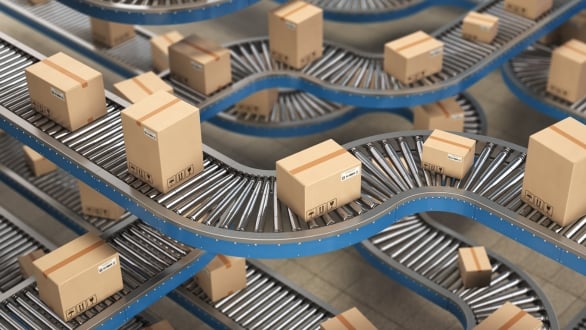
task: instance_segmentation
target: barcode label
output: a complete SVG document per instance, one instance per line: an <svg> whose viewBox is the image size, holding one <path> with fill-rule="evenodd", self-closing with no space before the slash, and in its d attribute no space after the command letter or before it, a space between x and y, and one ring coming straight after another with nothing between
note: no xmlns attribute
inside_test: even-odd
<svg viewBox="0 0 586 330"><path fill-rule="evenodd" d="M112 259L107 261L99 266L98 265L97 271L98 269L98 273L102 273L102 272L106 271L111 268L117 264L116 259L117 258L112 258Z"/></svg>
<svg viewBox="0 0 586 330"><path fill-rule="evenodd" d="M58 89L52 86L50 88L51 95L52 95L57 98L61 100L62 101L64 101L65 97L64 93Z"/></svg>
<svg viewBox="0 0 586 330"><path fill-rule="evenodd" d="M462 162L462 158L461 156L449 153L448 152L447 158L450 160L458 162Z"/></svg>
<svg viewBox="0 0 586 330"><path fill-rule="evenodd" d="M345 181L359 174L360 172L360 167L356 167L341 173L340 179L341 181Z"/></svg>
<svg viewBox="0 0 586 330"><path fill-rule="evenodd" d="M291 30L295 30L297 26L296 24L292 22L286 21L285 24L287 28Z"/></svg>
<svg viewBox="0 0 586 330"><path fill-rule="evenodd" d="M443 52L443 48L437 48L435 49L431 51L430 50L430 55L433 56L437 56L442 54Z"/></svg>
<svg viewBox="0 0 586 330"><path fill-rule="evenodd" d="M464 114L463 113L460 113L456 114L452 114L451 117L453 119L460 119L464 118Z"/></svg>
<svg viewBox="0 0 586 330"><path fill-rule="evenodd" d="M143 127L143 131L146 136L155 141L157 141L157 133L145 127Z"/></svg>
<svg viewBox="0 0 586 330"><path fill-rule="evenodd" d="M200 71L203 69L203 65L194 61L191 61L191 65L193 69Z"/></svg>

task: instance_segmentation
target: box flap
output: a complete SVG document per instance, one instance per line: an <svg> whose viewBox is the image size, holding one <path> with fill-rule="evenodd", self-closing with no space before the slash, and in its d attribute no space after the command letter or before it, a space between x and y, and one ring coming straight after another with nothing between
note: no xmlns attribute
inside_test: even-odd
<svg viewBox="0 0 586 330"><path fill-rule="evenodd" d="M272 12L274 15L284 20L295 23L299 23L307 19L316 15L322 15L323 11L322 9L318 7L303 1L294 1L279 7Z"/></svg>

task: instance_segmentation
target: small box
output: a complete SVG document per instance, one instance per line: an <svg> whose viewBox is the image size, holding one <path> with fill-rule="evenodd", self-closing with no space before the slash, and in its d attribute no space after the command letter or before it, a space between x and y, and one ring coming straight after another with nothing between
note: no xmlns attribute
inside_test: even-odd
<svg viewBox="0 0 586 330"><path fill-rule="evenodd" d="M169 57L171 76L180 83L184 84L197 91L208 95L231 83L232 79L231 72L231 57L229 50L210 41L202 39L194 35L191 35L174 44L169 47Z"/></svg>
<svg viewBox="0 0 586 330"><path fill-rule="evenodd" d="M282 62L292 67L299 69L317 59L321 57L323 53L323 9L302 1L293 1L285 4L269 12L268 16L269 44L271 55L275 60Z"/></svg>
<svg viewBox="0 0 586 330"><path fill-rule="evenodd" d="M434 103L413 107L414 119L414 129L419 130L439 129L449 131L463 131L464 125L464 110L454 98L449 98Z"/></svg>
<svg viewBox="0 0 586 330"><path fill-rule="evenodd" d="M308 221L331 211L359 198L361 193L361 162L333 140L330 139L282 159L276 162L277 196L283 202L303 220Z"/></svg>
<svg viewBox="0 0 586 330"><path fill-rule="evenodd" d="M560 38L562 42L565 42L574 39L581 41L586 43L586 10L584 10L579 13L563 24L557 31L559 30Z"/></svg>
<svg viewBox="0 0 586 330"><path fill-rule="evenodd" d="M425 142L423 146L422 165L425 170L441 174L459 179L463 178L472 165L474 158L476 141L471 139L439 130L434 130Z"/></svg>
<svg viewBox="0 0 586 330"><path fill-rule="evenodd" d="M384 70L405 84L410 84L423 78L432 75L441 71L443 64L443 43L422 31L419 31L385 44L384 53Z"/></svg>
<svg viewBox="0 0 586 330"><path fill-rule="evenodd" d="M237 111L242 112L254 114L268 117L271 113L274 106L278 98L279 93L277 89L268 89L256 93L237 103L236 108Z"/></svg>
<svg viewBox="0 0 586 330"><path fill-rule="evenodd" d="M475 12L470 12L464 18L462 26L462 37L465 39L487 43L491 43L498 34L499 24L499 18L489 14L482 14Z"/></svg>
<svg viewBox="0 0 586 330"><path fill-rule="evenodd" d="M458 252L459 258L459 267L460 275L465 288L489 286L491 282L492 268L488 256L484 247L480 246L481 247L473 247L459 248Z"/></svg>
<svg viewBox="0 0 586 330"><path fill-rule="evenodd" d="M42 249L38 249L26 254L22 255L18 257L19 264L21 273L24 278L29 278L27 277L33 276L33 262L39 258L45 255L45 253Z"/></svg>
<svg viewBox="0 0 586 330"><path fill-rule="evenodd" d="M43 156L27 146L22 146L25 157L25 161L35 176L41 176L57 170L57 166Z"/></svg>
<svg viewBox="0 0 586 330"><path fill-rule="evenodd" d="M80 181L77 181L82 209L82 213L88 216L91 216L113 220L119 220L126 210L111 200Z"/></svg>
<svg viewBox="0 0 586 330"><path fill-rule="evenodd" d="M173 88L162 80L162 79L151 71L117 83L113 85L118 95L126 99L132 103L135 103L152 94L158 91L165 91L171 93L173 92Z"/></svg>
<svg viewBox="0 0 586 330"><path fill-rule="evenodd" d="M35 276L40 298L48 306L65 321L69 321L74 317L86 311L123 288L122 277L119 258L119 254L103 240L94 234L86 234L75 239L53 251L39 258L33 262Z"/></svg>
<svg viewBox="0 0 586 330"><path fill-rule="evenodd" d="M553 4L553 0L504 0L504 6L505 10L527 18L534 20L536 19L552 8Z"/></svg>
<svg viewBox="0 0 586 330"><path fill-rule="evenodd" d="M586 136L586 125L585 125L570 117L544 129L530 136L529 141L521 199L549 217L561 226L568 226L586 214L586 204L583 199L586 194Z"/></svg>
<svg viewBox="0 0 586 330"><path fill-rule="evenodd" d="M168 47L184 38L182 34L177 31L172 31L167 33L152 37L150 40L151 50L152 64L155 71L160 72L164 71L169 69L169 56Z"/></svg>
<svg viewBox="0 0 586 330"><path fill-rule="evenodd" d="M245 259L235 257L220 255L218 254L203 270L196 274L195 280L208 297L214 302L226 297L239 290L246 288L247 284Z"/></svg>
<svg viewBox="0 0 586 330"><path fill-rule="evenodd" d="M552 94L572 103L576 102L586 96L586 44L576 40L572 40L567 42L553 51L549 72L547 86L547 91Z"/></svg>
<svg viewBox="0 0 586 330"><path fill-rule="evenodd" d="M149 326L146 327L142 330L174 330L174 329L168 320L162 320L158 322Z"/></svg>
<svg viewBox="0 0 586 330"><path fill-rule="evenodd" d="M110 47L114 47L127 41L135 37L134 25L123 24L115 22L112 22L90 17L90 22L93 42Z"/></svg>
<svg viewBox="0 0 586 330"><path fill-rule="evenodd" d="M197 108L164 91L159 91L147 97L122 111L121 116L129 173L135 176L163 193L167 192L203 170L203 156L199 112Z"/></svg>
<svg viewBox="0 0 586 330"><path fill-rule="evenodd" d="M506 303L473 328L473 330L492 330L496 329L519 330L538 330L542 328L542 322L528 313L516 306L510 302L506 302Z"/></svg>
<svg viewBox="0 0 586 330"><path fill-rule="evenodd" d="M320 324L320 330L330 330L349 329L372 330L376 330L377 328L355 307L335 316Z"/></svg>
<svg viewBox="0 0 586 330"><path fill-rule="evenodd" d="M105 94L102 74L99 72L63 53L60 52L26 68L25 72L32 104L34 109L71 131L75 130L89 123L106 113Z"/></svg>

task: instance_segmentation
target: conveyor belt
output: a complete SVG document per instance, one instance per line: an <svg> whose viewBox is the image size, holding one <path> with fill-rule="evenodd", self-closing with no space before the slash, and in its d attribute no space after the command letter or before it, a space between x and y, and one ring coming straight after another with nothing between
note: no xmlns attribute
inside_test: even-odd
<svg viewBox="0 0 586 330"><path fill-rule="evenodd" d="M357 246L361 254L382 272L413 289L443 308L453 313L460 321L465 329L471 329L506 302L510 301L542 321L545 329L560 329L553 309L546 296L532 279L521 270L491 251L487 251L491 262L493 273L490 287L466 289L461 282L458 264L458 248L474 245L459 234L434 221L431 217L424 214L407 217L385 229Z"/></svg>
<svg viewBox="0 0 586 330"><path fill-rule="evenodd" d="M546 91L549 68L551 59L552 47L539 44L535 44L513 59L504 65L502 69L503 77L508 87L524 102L530 106L548 115L557 119L561 119L571 116L585 123L586 123L586 97L574 103L572 103L550 94Z"/></svg>
<svg viewBox="0 0 586 330"><path fill-rule="evenodd" d="M569 324L566 328L566 330L586 330L586 308L585 308L579 313L575 316L575 317Z"/></svg>

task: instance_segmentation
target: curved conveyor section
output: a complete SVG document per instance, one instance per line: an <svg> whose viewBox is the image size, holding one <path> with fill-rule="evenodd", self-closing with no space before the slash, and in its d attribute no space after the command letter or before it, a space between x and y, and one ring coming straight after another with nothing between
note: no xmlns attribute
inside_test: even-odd
<svg viewBox="0 0 586 330"><path fill-rule="evenodd" d="M406 285L438 305L454 314L460 321L465 329L471 329L507 301L512 302L543 322L545 329L560 329L553 309L547 298L534 281L522 271L498 255L488 251L493 271L491 285L487 287L467 289L462 286L458 266L458 248L474 245L472 243L453 231L434 221L427 214L409 216L392 225L360 244L356 246L360 253L377 268L399 282Z"/></svg>
<svg viewBox="0 0 586 330"><path fill-rule="evenodd" d="M568 330L586 330L586 308L584 308L581 312L576 315L576 316L569 324L565 329Z"/></svg>

